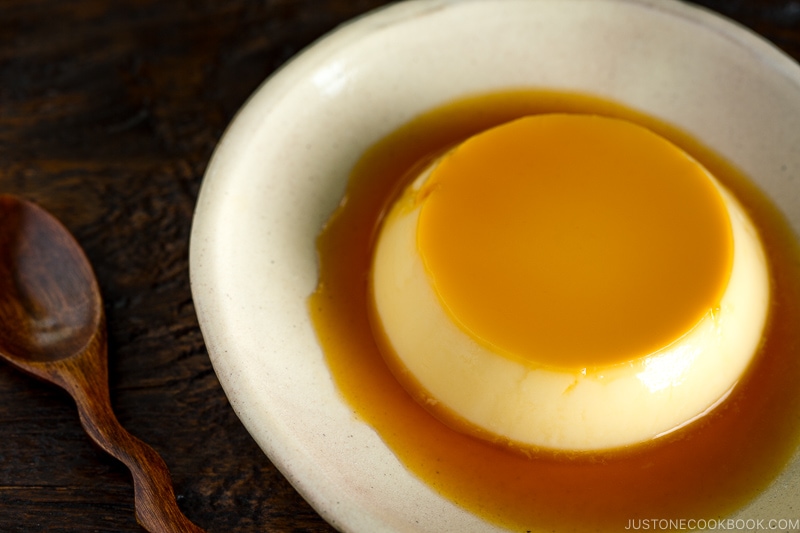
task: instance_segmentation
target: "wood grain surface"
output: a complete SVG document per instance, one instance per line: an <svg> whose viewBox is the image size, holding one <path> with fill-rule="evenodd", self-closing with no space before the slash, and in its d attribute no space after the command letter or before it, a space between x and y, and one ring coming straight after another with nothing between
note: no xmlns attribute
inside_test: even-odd
<svg viewBox="0 0 800 533"><path fill-rule="evenodd" d="M212 532L319 532L332 531L261 452L233 413L212 369L195 316L188 276L189 235L196 196L211 152L232 116L258 84L304 47L348 19L388 2L377 0L0 0L0 192L17 193L49 209L75 234L93 264L104 297L110 347L109 375L112 403L123 426L159 451L171 471L180 507L192 521ZM79 425L75 406L66 394L0 363L0 532L112 532L141 531L134 518L132 483L126 468L94 447ZM698 3L742 23L773 42L796 60L800 58L800 2L793 0L705 0Z"/></svg>

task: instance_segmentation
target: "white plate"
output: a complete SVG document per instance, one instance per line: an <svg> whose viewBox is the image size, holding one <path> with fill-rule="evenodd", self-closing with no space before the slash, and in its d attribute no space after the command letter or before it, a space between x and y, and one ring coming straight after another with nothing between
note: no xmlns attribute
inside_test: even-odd
<svg viewBox="0 0 800 533"><path fill-rule="evenodd" d="M753 33L706 11L668 0L422 0L401 3L353 21L311 46L264 83L241 110L219 144L204 179L193 226L190 263L193 296L210 358L231 404L252 436L301 494L336 528L352 532L402 531L459 532L496 530L438 496L404 469L371 428L358 420L335 389L306 310L306 300L317 284L315 237L342 197L350 169L368 146L421 112L459 96L508 87L530 86L586 92L616 100L661 118L696 136L754 178L788 216L797 234L800 229L800 67ZM749 518L784 518L800 498L800 460L764 495L741 514Z"/></svg>

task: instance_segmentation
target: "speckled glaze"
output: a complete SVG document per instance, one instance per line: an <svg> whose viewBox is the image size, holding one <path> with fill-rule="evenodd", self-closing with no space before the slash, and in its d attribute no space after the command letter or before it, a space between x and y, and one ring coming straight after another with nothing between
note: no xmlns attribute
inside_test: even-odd
<svg viewBox="0 0 800 533"><path fill-rule="evenodd" d="M215 369L235 411L262 449L327 521L344 532L486 532L498 529L443 499L403 468L370 427L356 419L336 391L307 313L306 300L317 284L315 237L342 197L350 169L367 147L419 113L463 95L511 87L536 87L585 92L616 100L670 122L697 137L751 176L782 210L800 235L800 66L753 33L711 13L669 0L412 0L381 10L345 25L311 46L265 82L243 107L220 142L204 179L193 226L190 261L192 290L203 334ZM800 462L797 458L768 492L739 514L744 518L795 518L800 494Z"/></svg>

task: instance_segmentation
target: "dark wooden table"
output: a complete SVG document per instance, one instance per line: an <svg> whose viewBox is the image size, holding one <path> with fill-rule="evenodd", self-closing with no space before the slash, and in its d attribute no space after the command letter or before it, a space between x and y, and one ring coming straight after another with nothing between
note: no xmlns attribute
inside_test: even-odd
<svg viewBox="0 0 800 533"><path fill-rule="evenodd" d="M170 468L181 508L196 524L213 532L286 531L331 531L330 527L311 509L260 451L233 413L212 369L195 316L188 275L188 247L193 210L203 173L213 148L237 109L264 78L318 37L344 21L387 2L379 0L0 0L0 191L19 194L45 206L72 230L94 265L105 300L110 342L110 380L112 400L121 423L160 452ZM80 428L74 406L65 394L0 363L0 532L24 531L107 532L141 531L134 519L132 486L126 468L95 448ZM800 60L800 3L794 0L704 0L697 3L727 15L766 37L793 57Z"/></svg>

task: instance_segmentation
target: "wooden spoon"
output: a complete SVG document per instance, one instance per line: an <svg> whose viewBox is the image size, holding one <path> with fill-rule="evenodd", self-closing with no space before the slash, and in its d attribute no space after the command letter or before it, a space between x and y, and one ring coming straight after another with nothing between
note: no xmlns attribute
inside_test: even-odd
<svg viewBox="0 0 800 533"><path fill-rule="evenodd" d="M0 355L22 370L60 386L75 399L84 430L101 448L124 463L131 471L134 484L136 520L150 532L203 532L181 513L176 502L168 469L160 456L150 447L126 431L117 421L110 404L107 365L107 336L101 295L91 267L82 249L65 227L43 209L10 195L0 195Z"/></svg>

